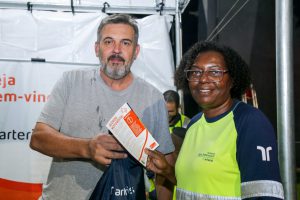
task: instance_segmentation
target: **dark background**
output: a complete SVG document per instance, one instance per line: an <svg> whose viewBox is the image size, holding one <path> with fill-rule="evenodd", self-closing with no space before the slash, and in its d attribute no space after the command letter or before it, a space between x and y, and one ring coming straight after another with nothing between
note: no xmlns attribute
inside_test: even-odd
<svg viewBox="0 0 300 200"><path fill-rule="evenodd" d="M253 84L257 94L258 104L259 108L263 111L270 120L276 130L277 125L276 100L276 55L275 36L276 32L275 21L275 0L250 0L241 10L214 39L216 42L230 46L240 53L245 60L249 64L252 74ZM202 0L190 0L189 4L185 10L182 16L183 53L197 41L205 40L214 28L231 8L237 0L207 0L205 5ZM294 29L293 32L294 40L293 44L294 58L294 91L290 91L294 96L295 135L296 151L296 163L298 168L300 168L300 122L300 113L299 98L300 92L298 88L300 79L300 56L299 52L300 48L300 1L294 0L293 24ZM184 95L184 109L187 116L191 117L197 113L200 109L189 95ZM242 1L233 10L229 16L232 16L242 4L247 1Z"/></svg>

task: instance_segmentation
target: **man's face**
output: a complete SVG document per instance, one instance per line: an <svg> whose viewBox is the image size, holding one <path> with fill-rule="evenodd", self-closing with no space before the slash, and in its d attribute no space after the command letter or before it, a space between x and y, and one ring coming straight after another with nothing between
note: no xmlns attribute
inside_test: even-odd
<svg viewBox="0 0 300 200"><path fill-rule="evenodd" d="M176 116L178 112L178 110L175 103L173 102L166 102L166 106L168 111L169 123L174 117L175 116Z"/></svg>
<svg viewBox="0 0 300 200"><path fill-rule="evenodd" d="M104 26L100 34L101 34L100 41L96 42L95 47L96 54L99 58L102 68L103 72L112 79L117 80L121 79L127 75L130 71L130 68L134 60L137 56L139 52L139 47L134 40L134 31L132 27L126 24L109 24Z"/></svg>

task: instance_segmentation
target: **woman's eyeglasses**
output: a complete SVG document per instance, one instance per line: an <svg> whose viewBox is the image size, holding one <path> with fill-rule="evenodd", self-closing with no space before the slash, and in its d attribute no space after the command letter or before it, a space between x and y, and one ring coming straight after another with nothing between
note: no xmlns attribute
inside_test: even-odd
<svg viewBox="0 0 300 200"><path fill-rule="evenodd" d="M203 70L199 69L200 70L184 70L187 80L191 82L199 82L203 75L206 75L208 81L211 82L217 82L222 81L224 74L228 72L228 70L212 69L207 70Z"/></svg>

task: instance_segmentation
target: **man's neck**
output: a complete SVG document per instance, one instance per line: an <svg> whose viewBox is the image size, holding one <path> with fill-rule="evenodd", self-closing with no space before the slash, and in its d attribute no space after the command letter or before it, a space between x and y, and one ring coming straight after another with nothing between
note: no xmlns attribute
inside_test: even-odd
<svg viewBox="0 0 300 200"><path fill-rule="evenodd" d="M116 80L112 79L109 77L100 69L100 76L106 85L112 89L113 90L120 91L125 89L129 87L133 80L133 74L130 72L124 77L122 79Z"/></svg>
<svg viewBox="0 0 300 200"><path fill-rule="evenodd" d="M169 122L169 126L174 126L180 119L181 121L181 115L178 113L173 117L172 118Z"/></svg>

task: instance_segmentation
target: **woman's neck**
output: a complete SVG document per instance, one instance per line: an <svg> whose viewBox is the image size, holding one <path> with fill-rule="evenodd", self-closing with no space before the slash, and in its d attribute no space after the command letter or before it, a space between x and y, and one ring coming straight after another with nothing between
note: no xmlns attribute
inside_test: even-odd
<svg viewBox="0 0 300 200"><path fill-rule="evenodd" d="M205 117L210 118L212 118L222 114L226 112L231 109L233 103L233 99L232 98L228 98L224 103L219 106L212 108L203 109L203 114L204 112Z"/></svg>

